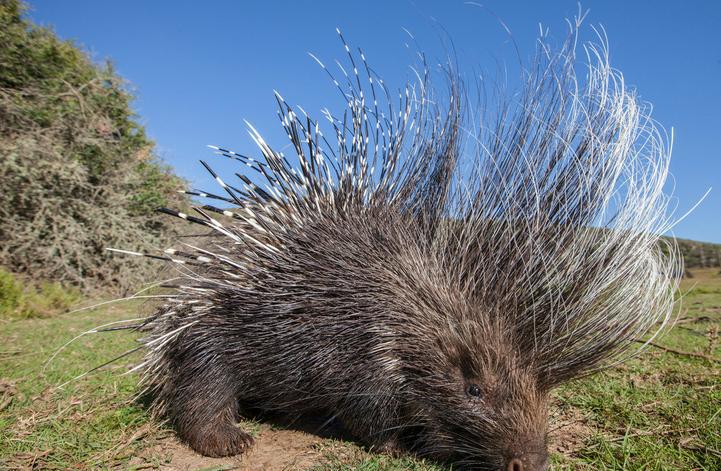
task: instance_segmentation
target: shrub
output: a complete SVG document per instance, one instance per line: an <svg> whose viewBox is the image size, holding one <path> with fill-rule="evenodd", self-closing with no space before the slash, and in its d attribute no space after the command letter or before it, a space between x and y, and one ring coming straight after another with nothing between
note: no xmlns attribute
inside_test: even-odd
<svg viewBox="0 0 721 471"><path fill-rule="evenodd" d="M17 318L48 317L67 310L78 302L81 298L80 292L75 288L63 287L59 282L43 282L37 286L22 282L20 278L4 269L0 269L0 318Z"/></svg>
<svg viewBox="0 0 721 471"><path fill-rule="evenodd" d="M24 7L18 0L1 0L0 5L0 155L0 180L4 183L0 196L0 264L34 279L57 281L87 290L105 287L125 293L153 275L155 271L147 262L110 255L104 249L109 246L138 250L163 248L176 235L169 220L155 215L154 210L161 205L183 206L185 200L175 191L185 184L155 157L153 145L131 109L132 96L126 84L115 72L110 63L96 64L73 43L59 40L51 30L32 25L22 16Z"/></svg>

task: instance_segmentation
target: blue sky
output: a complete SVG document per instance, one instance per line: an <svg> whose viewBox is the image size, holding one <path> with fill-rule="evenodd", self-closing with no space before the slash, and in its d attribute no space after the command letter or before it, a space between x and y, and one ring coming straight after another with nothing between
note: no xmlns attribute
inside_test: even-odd
<svg viewBox="0 0 721 471"><path fill-rule="evenodd" d="M31 20L52 27L63 39L72 39L87 49L96 60L111 58L120 74L130 81L137 96L135 108L151 137L157 142L159 155L196 186L214 191L213 183L197 161L201 158L210 160L222 172L232 171L231 163L215 159L204 145L216 144L247 153L255 152L242 120L247 119L277 148L286 144L275 114L273 90L277 90L291 103L299 104L314 115L335 96L331 84L307 53L311 52L327 62L344 57L334 29L339 26L351 45L362 47L372 65L388 83L398 87L413 74L408 66L415 61L404 28L413 33L420 48L433 60L445 57L444 43L451 37L464 74L498 71L500 63L517 63L515 48L497 18L504 20L524 59L532 54L539 23L550 28L551 35L560 39L566 34L564 19L577 13L577 1L480 1L486 9L456 1L263 1L155 1L125 0L121 2L29 0ZM675 133L672 169L679 216L692 207L710 186L714 188L704 202L674 229L676 236L721 243L721 0L691 2L598 0L583 2L583 8L590 10L585 26L602 24L609 34L612 65L624 72L628 84L636 88L641 98L654 104L654 118Z"/></svg>

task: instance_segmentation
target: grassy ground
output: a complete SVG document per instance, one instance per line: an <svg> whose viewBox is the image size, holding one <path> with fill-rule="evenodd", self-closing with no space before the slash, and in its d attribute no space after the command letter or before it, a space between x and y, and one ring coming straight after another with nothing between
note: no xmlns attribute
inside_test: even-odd
<svg viewBox="0 0 721 471"><path fill-rule="evenodd" d="M137 376L120 374L137 358L128 358L60 388L55 387L135 346L133 336L123 333L87 335L60 354L44 371L44 363L57 348L75 335L97 325L136 315L139 305L125 303L88 312L37 319L0 319L0 469L235 469L305 469L315 471L438 470L432 465L404 458L394 458L370 452L350 443L319 437L266 424L253 424L258 442L255 451L241 460L208 460L194 454L174 440L172 432L149 419L143 408L132 401ZM679 322L669 333L637 359L596 376L571 383L556 392L551 445L555 469L622 470L721 470L721 341L717 340L721 317L721 278L716 270L704 270L682 283L683 300Z"/></svg>

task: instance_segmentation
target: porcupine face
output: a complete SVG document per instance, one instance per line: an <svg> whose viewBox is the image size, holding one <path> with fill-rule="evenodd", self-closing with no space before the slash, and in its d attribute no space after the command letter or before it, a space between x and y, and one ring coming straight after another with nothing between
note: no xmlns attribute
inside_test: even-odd
<svg viewBox="0 0 721 471"><path fill-rule="evenodd" d="M498 326L483 326L474 321L463 321L437 336L436 348L413 367L419 373L412 385L415 409L414 413L425 426L428 434L420 439L418 453L449 461L461 469L516 471L543 471L548 469L548 454L546 448L547 416L547 392L540 389L529 367L518 356L508 338Z"/></svg>

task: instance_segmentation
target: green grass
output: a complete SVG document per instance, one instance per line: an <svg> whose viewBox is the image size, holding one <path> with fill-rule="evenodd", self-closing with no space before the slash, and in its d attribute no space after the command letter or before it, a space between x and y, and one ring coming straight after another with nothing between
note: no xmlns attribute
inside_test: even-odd
<svg viewBox="0 0 721 471"><path fill-rule="evenodd" d="M679 470L721 470L721 363L651 347L638 358L603 373L568 384L555 393L559 402L580 411L593 432L582 447L569 457L558 461L570 469ZM721 279L715 270L696 270L696 278L682 282L681 315L673 329L655 343L681 352L702 353L721 361L721 343L714 338L721 322Z"/></svg>
<svg viewBox="0 0 721 471"><path fill-rule="evenodd" d="M48 359L61 345L74 336L96 325L131 316L134 306L126 306L122 309L110 309L43 319L1 320L0 349L0 402L6 406L0 412L0 467L23 468L36 467L48 469L92 468L129 457L140 445L137 434L157 433L159 427L149 422L145 411L132 401L138 377L119 375L125 369L118 365L71 382L60 390L58 386L135 346L132 336L122 333L88 335L61 353L43 370Z"/></svg>
<svg viewBox="0 0 721 471"><path fill-rule="evenodd" d="M138 376L120 376L137 357L125 359L105 369L69 383L62 390L55 387L135 346L133 335L125 333L91 334L62 352L43 372L44 363L58 347L77 334L97 325L137 315L139 304L123 304L87 312L43 318L0 318L0 468L84 469L132 467L129 459L173 434L150 419L144 409L133 401ZM638 358L603 373L567 384L555 393L552 443L554 470L721 470L721 363L651 347ZM693 279L683 281L680 322L656 344L679 351L701 354L721 361L721 343L717 334L721 319L721 279L715 270L697 270ZM339 440L323 440L313 448L317 458L310 471L440 471L437 466L408 458L385 456ZM245 426L262 439L268 425L253 423ZM160 459L148 461L153 468L168 464ZM210 462L207 469L228 469Z"/></svg>

